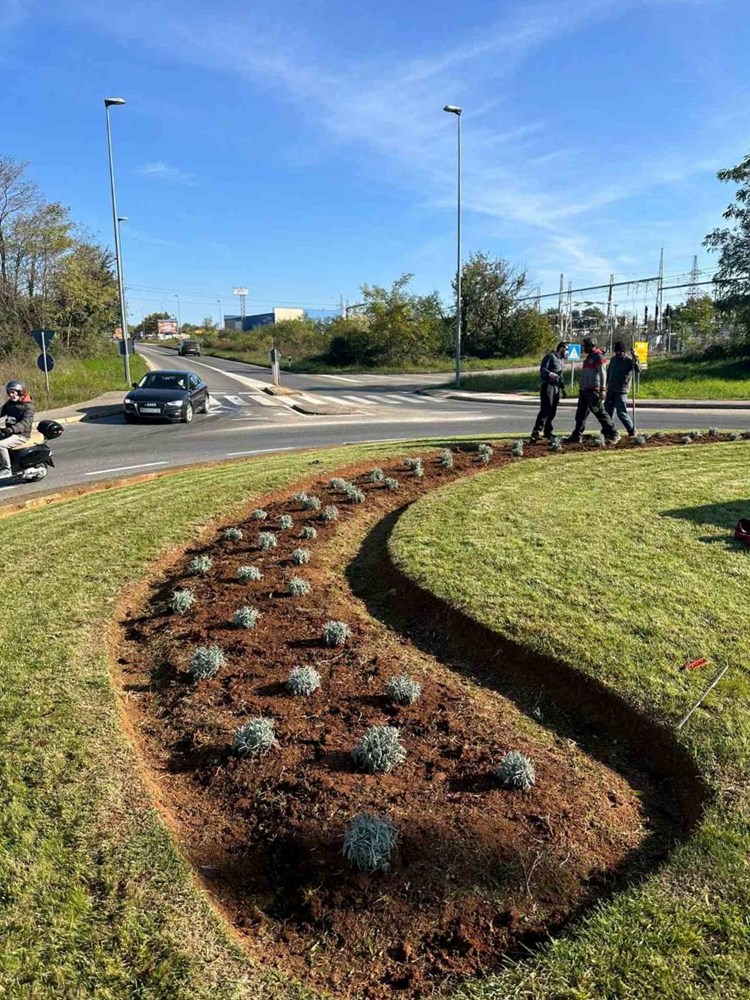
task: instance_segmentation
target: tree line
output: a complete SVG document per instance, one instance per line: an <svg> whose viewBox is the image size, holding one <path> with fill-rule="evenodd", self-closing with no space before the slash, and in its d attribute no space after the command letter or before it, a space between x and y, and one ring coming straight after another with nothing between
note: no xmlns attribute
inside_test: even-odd
<svg viewBox="0 0 750 1000"><path fill-rule="evenodd" d="M0 154L0 357L22 356L36 350L28 332L36 328L53 328L68 352L74 355L92 355L105 349L107 335L113 332L117 324L117 290L113 255L72 219L69 210L58 202L47 202L36 184L27 178L27 163Z"/></svg>

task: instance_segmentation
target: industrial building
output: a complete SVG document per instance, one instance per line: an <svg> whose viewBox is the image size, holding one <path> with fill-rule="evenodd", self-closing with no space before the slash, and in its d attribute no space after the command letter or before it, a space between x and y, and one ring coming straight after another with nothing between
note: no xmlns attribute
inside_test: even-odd
<svg viewBox="0 0 750 1000"><path fill-rule="evenodd" d="M275 307L271 312L247 316L229 315L224 315L224 328L239 331L248 331L258 327L273 324L283 320L300 320L304 318L305 312L300 308L283 308Z"/></svg>

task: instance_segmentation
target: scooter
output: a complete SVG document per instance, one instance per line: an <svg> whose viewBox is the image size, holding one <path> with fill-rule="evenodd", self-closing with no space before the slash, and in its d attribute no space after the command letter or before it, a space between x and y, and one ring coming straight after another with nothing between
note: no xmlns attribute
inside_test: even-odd
<svg viewBox="0 0 750 1000"><path fill-rule="evenodd" d="M55 467L47 441L57 439L63 432L63 426L54 420L41 420L37 426L37 432L33 433L29 442L9 449L12 477L0 480L0 485L18 485L24 482L34 482L45 478L48 473L48 467ZM39 434L43 440L39 442Z"/></svg>

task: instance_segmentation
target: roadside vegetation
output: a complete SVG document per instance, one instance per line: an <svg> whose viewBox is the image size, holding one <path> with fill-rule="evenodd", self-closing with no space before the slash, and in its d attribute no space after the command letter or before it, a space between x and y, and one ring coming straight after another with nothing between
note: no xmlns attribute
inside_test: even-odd
<svg viewBox="0 0 750 1000"><path fill-rule="evenodd" d="M580 926L552 944L538 957L458 992L475 1000L499 997L641 1000L645 995L678 1000L745 997L750 976L750 932L745 918L750 904L750 883L745 862L750 848L749 798L750 726L748 719L750 639L743 624L750 569L745 550L731 537L737 519L748 514L746 443L555 458L552 462L524 462L449 486L413 504L397 523L390 551L400 568L423 587L509 640L557 659L601 681L672 730L720 667L729 663L729 672L676 737L689 752L711 789L709 804L696 829L658 870L591 912ZM702 656L710 661L704 670L680 670L682 663ZM539 711L544 718L544 692L540 692Z"/></svg>
<svg viewBox="0 0 750 1000"><path fill-rule="evenodd" d="M3 360L0 370L0 390L4 387L6 381L11 378L17 378L26 384L35 402L37 411L64 406L89 400L109 391L126 389L122 359L108 343L106 354L92 357L77 357L58 353L55 357L55 366L50 375L50 397L46 392L44 373L38 369L34 361L29 362L28 358ZM139 380L148 370L144 360L136 354L130 357L131 376L133 381Z"/></svg>

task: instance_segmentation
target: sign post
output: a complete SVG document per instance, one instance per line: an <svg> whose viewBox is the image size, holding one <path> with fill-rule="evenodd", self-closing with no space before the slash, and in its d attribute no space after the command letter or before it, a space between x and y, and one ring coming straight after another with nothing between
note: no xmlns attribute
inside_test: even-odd
<svg viewBox="0 0 750 1000"><path fill-rule="evenodd" d="M280 383L280 369L281 351L274 347L269 352L269 358L271 362L272 374L273 383L275 387L278 387Z"/></svg>
<svg viewBox="0 0 750 1000"><path fill-rule="evenodd" d="M637 358L640 363L640 370L645 371L648 367L649 341L635 341L633 345L633 355ZM636 395L639 388L640 372L634 372L632 382L633 387L632 402L632 416L634 428L636 425Z"/></svg>
<svg viewBox="0 0 750 1000"><path fill-rule="evenodd" d="M52 355L48 353L48 347L55 335L55 330L32 330L31 335L42 352L37 359L37 367L44 372L47 397L50 398L50 391L49 372L54 366L54 359Z"/></svg>
<svg viewBox="0 0 750 1000"><path fill-rule="evenodd" d="M568 343L566 351L566 360L571 363L571 372L570 385L572 390L574 383L575 362L581 360L581 345L576 343Z"/></svg>

